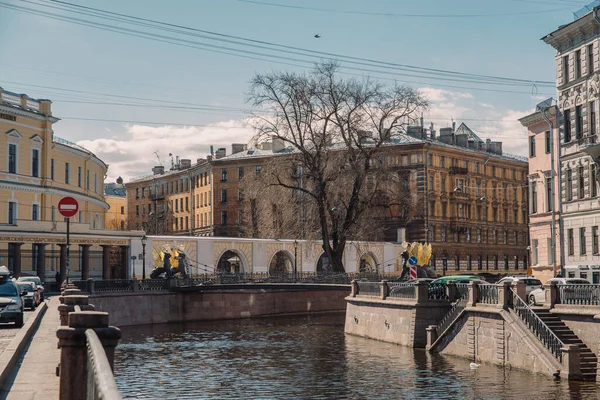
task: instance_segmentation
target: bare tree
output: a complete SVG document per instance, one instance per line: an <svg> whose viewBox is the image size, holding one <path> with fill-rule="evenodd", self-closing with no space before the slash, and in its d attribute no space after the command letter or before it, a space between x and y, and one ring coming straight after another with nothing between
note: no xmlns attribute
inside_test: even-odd
<svg viewBox="0 0 600 400"><path fill-rule="evenodd" d="M399 197L392 193L398 188L398 176L386 168L385 153L390 142L427 107L427 102L418 91L406 86L386 87L370 79L342 79L337 76L338 64L333 62L322 62L309 74L278 72L256 76L252 79L249 100L257 109L253 118L257 142L268 140L279 141L291 149L289 154L273 158L265 169L261 191L249 196L249 226L254 230L271 225L274 234L307 238L317 233L333 271L344 272L342 256L347 242L366 228L365 221L372 220ZM260 223L266 218L272 219L270 224ZM290 228L294 220L296 228ZM259 201L266 198L272 201Z"/></svg>

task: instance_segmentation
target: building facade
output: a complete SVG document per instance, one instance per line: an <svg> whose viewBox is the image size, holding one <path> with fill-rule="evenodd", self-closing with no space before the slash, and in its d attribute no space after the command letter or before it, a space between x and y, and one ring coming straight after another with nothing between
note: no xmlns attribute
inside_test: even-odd
<svg viewBox="0 0 600 400"><path fill-rule="evenodd" d="M547 121L541 111L525 116L518 121L528 129L529 185L529 226L531 271L534 276L544 282L553 277L560 272L561 262L561 256L560 201L560 190L558 177L560 164L559 155L559 132L555 108L542 111L546 114ZM554 229L555 244L552 243L552 233ZM550 179L554 169L554 180ZM550 126L549 121L552 125L552 133ZM554 195L554 203L551 202Z"/></svg>
<svg viewBox="0 0 600 400"><path fill-rule="evenodd" d="M105 215L105 228L113 230L127 230L127 204L126 189L122 178L118 177L115 183L104 183L104 198L109 207L109 208Z"/></svg>
<svg viewBox="0 0 600 400"><path fill-rule="evenodd" d="M544 41L555 49L556 83L558 94L558 107L562 119L560 141L560 150L562 217L564 240L563 258L566 276L576 276L585 278L594 283L600 283L600 256L599 247L600 205L598 201L598 165L596 157L599 153L597 144L598 112L600 85L599 45L600 39L600 25L591 6L575 14L575 20L562 26L558 29L544 37ZM600 2L594 2L593 6L598 7Z"/></svg>
<svg viewBox="0 0 600 400"><path fill-rule="evenodd" d="M109 249L105 261L115 267L124 260L127 266L129 237L119 237L118 233L105 230L105 216L109 206L104 199L104 178L108 166L89 151L75 144L54 136L53 125L60 120L52 115L50 100L34 100L26 95L9 92L0 88L0 265L6 265L16 276L37 274L44 279L47 273L54 279L55 273L60 271L63 279L70 273L72 277L102 275L104 248ZM78 201L79 211L70 221L72 236L67 260L66 231L65 219L58 213L58 202L64 197L73 197Z"/></svg>

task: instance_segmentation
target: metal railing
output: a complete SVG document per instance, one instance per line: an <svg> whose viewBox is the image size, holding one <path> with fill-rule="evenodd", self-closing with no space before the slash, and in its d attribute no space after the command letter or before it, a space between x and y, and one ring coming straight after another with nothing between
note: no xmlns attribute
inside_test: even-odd
<svg viewBox="0 0 600 400"><path fill-rule="evenodd" d="M133 292L134 290L133 283L134 285L134 280L116 280L102 280L94 281L94 292Z"/></svg>
<svg viewBox="0 0 600 400"><path fill-rule="evenodd" d="M437 300L447 300L448 298L446 287L447 285L443 283L439 283L433 284L430 283L428 286L428 299Z"/></svg>
<svg viewBox="0 0 600 400"><path fill-rule="evenodd" d="M522 320L529 329L562 364L562 353L561 349L565 345L556 335L540 318L529 306L511 287L510 289L511 293L510 306L518 317Z"/></svg>
<svg viewBox="0 0 600 400"><path fill-rule="evenodd" d="M442 335L450 326L457 318L466 307L468 300L468 295L463 297L462 297L455 302L452 306L449 312L445 315L437 326L436 330L437 330L438 337Z"/></svg>
<svg viewBox="0 0 600 400"><path fill-rule="evenodd" d="M457 283L456 285L457 291L459 295L459 298L464 298L468 297L468 283Z"/></svg>
<svg viewBox="0 0 600 400"><path fill-rule="evenodd" d="M380 288L380 283L378 282L365 282L359 281L357 282L358 286L358 296L373 296L380 297L381 293Z"/></svg>
<svg viewBox="0 0 600 400"><path fill-rule="evenodd" d="M416 297L416 286L412 284L403 283L397 282L389 282L387 283L389 290L388 297L396 298L415 299Z"/></svg>
<svg viewBox="0 0 600 400"><path fill-rule="evenodd" d="M93 329L87 329L85 332L87 348L87 400L106 399L116 400L123 399L117 387L111 367L105 352L104 348L97 335Z"/></svg>
<svg viewBox="0 0 600 400"><path fill-rule="evenodd" d="M168 280L162 279L147 279L143 280L133 280L134 283L138 285L136 290L143 291L156 291L165 290L169 289L169 284Z"/></svg>
<svg viewBox="0 0 600 400"><path fill-rule="evenodd" d="M557 285L557 303L569 305L591 305L596 306L600 305L600 285L578 284L567 284L565 285Z"/></svg>
<svg viewBox="0 0 600 400"><path fill-rule="evenodd" d="M498 304L498 288L496 285L486 284L478 285L478 289L476 303L491 304Z"/></svg>

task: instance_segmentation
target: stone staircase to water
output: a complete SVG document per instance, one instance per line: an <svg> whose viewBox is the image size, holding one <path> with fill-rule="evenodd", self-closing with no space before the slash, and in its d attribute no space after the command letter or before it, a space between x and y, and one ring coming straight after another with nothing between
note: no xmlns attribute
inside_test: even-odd
<svg viewBox="0 0 600 400"><path fill-rule="evenodd" d="M596 381L596 378L598 363L597 357L559 317L549 311L549 309L533 308L535 313L564 344L572 344L577 345L580 349L580 359L581 371L583 379L587 381Z"/></svg>

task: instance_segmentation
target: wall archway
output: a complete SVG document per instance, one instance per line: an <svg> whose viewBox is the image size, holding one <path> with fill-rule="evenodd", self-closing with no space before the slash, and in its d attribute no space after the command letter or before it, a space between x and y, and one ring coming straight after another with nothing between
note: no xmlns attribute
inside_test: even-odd
<svg viewBox="0 0 600 400"><path fill-rule="evenodd" d="M237 274L244 273L248 271L248 265L243 253L237 250L232 249L228 249L221 254L218 259L216 267L216 272L223 274Z"/></svg>
<svg viewBox="0 0 600 400"><path fill-rule="evenodd" d="M378 269L379 264L375 255L371 252L367 252L362 255L359 262L359 272L364 273L375 273L379 272L379 267Z"/></svg>
<svg viewBox="0 0 600 400"><path fill-rule="evenodd" d="M292 255L288 251L280 250L274 253L269 264L269 274L279 274L290 273L294 271L294 260Z"/></svg>
<svg viewBox="0 0 600 400"><path fill-rule="evenodd" d="M325 252L322 252L318 260L316 268L317 273L332 273L333 269Z"/></svg>

